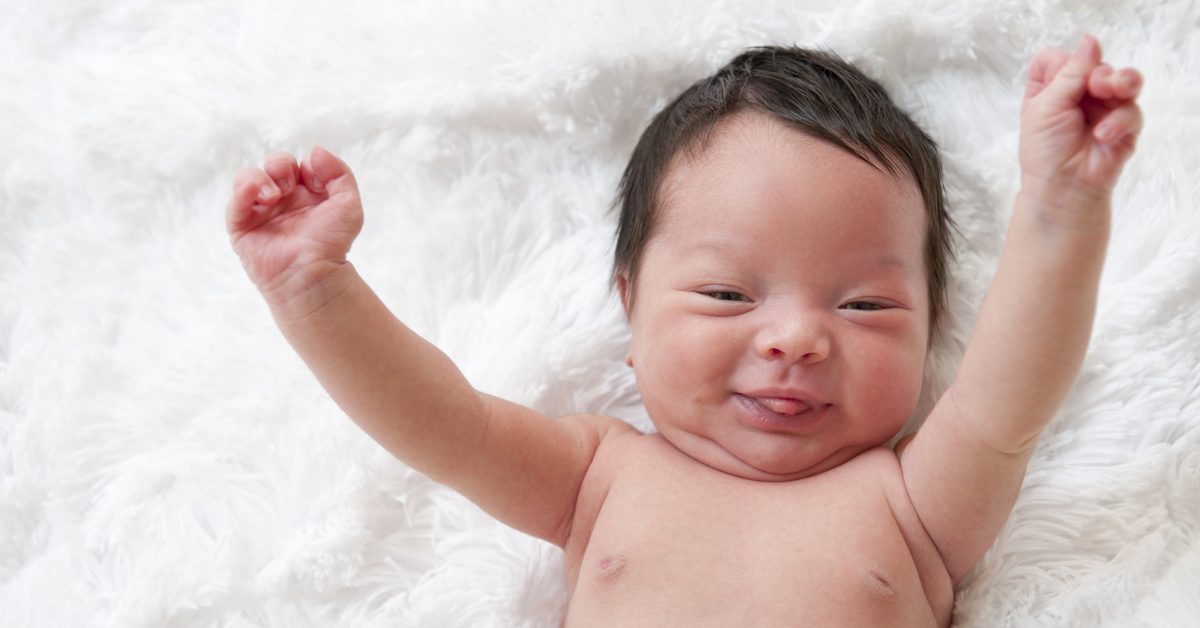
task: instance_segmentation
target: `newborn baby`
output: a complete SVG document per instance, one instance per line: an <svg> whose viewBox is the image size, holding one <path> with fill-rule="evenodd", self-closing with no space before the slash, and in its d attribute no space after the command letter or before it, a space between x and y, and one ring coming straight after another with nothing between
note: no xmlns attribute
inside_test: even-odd
<svg viewBox="0 0 1200 628"><path fill-rule="evenodd" d="M588 415L553 418L473 389L447 357L396 320L345 257L363 222L354 174L340 159L319 147L302 163L282 152L238 173L226 218L233 246L287 339L344 411L397 458L455 489L506 524L564 548L570 596L567 626L947 626L955 587L993 541L1011 510L1038 436L1066 395L1086 350L1109 230L1111 190L1141 128L1138 72L1104 65L1098 43L1088 35L1073 53L1047 49L1033 59L1021 119L1021 186L1000 264L955 379L919 429L893 449L886 446L915 412L931 333L945 292L950 235L936 146L873 81L834 55L788 47L753 48L687 90L650 122L624 174L614 280L633 331L628 359L656 433L644 434L616 418Z"/></svg>

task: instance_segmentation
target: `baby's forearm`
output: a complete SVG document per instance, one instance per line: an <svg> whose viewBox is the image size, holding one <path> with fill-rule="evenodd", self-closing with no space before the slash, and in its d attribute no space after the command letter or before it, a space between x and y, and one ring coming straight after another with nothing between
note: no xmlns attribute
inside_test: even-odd
<svg viewBox="0 0 1200 628"><path fill-rule="evenodd" d="M1110 212L1108 194L1092 196L1060 191L1041 181L1026 181L1017 199L1000 264L978 318L959 371L951 390L956 405L998 449L1014 452L1028 451L1062 402L1077 375L1089 341L1109 232Z"/></svg>
<svg viewBox="0 0 1200 628"><path fill-rule="evenodd" d="M477 435L483 406L479 396L447 356L396 319L350 264L346 264L307 294L305 304L297 309L273 303L272 311L283 334L338 405L363 429L398 458L430 476L440 477L450 470L461 446Z"/></svg>

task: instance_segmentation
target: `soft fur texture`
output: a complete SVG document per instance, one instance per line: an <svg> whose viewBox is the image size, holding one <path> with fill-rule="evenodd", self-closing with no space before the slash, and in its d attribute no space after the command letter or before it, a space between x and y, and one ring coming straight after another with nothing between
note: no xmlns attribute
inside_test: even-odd
<svg viewBox="0 0 1200 628"><path fill-rule="evenodd" d="M1143 71L1146 130L1115 194L1114 230L1090 353L1071 395L1041 441L1011 520L957 597L957 626L1200 626L1200 187L1200 6L1192 0L1003 0L821 3L636 1L585 3L128 1L86 4L47 0L0 8L0 524L0 622L7 626L556 626L566 599L560 551L496 524L465 500L394 461L338 410L283 340L227 243L222 216L234 171L280 149L306 153L317 142L345 158L359 176L368 222L350 257L398 316L447 352L478 387L553 414L600 411L649 427L623 357L629 334L608 282L614 216L607 206L636 137L657 107L749 45L791 43L832 48L882 81L943 146L950 204L961 231L946 325L929 362L931 391L950 380L995 265L1016 188L1018 112L1026 64L1042 46L1073 47L1085 31L1098 35L1111 62Z"/></svg>

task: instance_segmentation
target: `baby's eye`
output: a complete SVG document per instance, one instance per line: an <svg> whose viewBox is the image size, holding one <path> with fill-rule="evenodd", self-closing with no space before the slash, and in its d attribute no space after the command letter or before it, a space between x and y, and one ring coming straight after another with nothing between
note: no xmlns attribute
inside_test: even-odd
<svg viewBox="0 0 1200 628"><path fill-rule="evenodd" d="M706 291L702 293L718 301L742 302L749 300L745 295L732 291Z"/></svg>
<svg viewBox="0 0 1200 628"><path fill-rule="evenodd" d="M863 301L858 301L854 302L850 302L843 306L844 309L867 311L875 311L885 309L887 307L881 304Z"/></svg>

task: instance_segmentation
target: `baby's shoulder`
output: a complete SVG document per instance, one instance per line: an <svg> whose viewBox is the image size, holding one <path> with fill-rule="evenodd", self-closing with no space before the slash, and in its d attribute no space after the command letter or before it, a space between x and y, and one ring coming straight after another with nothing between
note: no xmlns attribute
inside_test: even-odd
<svg viewBox="0 0 1200 628"><path fill-rule="evenodd" d="M621 468L625 453L645 435L627 422L612 417L600 415L579 415L564 418L560 420L576 423L581 432L588 433L592 443L580 445L592 447L591 458L578 491L574 510L572 514L570 531L564 548L569 566L576 563L585 549L597 516L607 496L615 476Z"/></svg>
<svg viewBox="0 0 1200 628"><path fill-rule="evenodd" d="M852 465L866 472L886 472L889 476L899 474L900 470L899 459L896 453L892 448L880 445L867 450L846 462L845 465Z"/></svg>
<svg viewBox="0 0 1200 628"><path fill-rule="evenodd" d="M912 509L911 501L904 483L903 471L896 451L886 446L878 446L863 452L843 465L848 468L856 483L874 483L884 491L893 510L907 511Z"/></svg>
<svg viewBox="0 0 1200 628"><path fill-rule="evenodd" d="M864 451L838 465L813 476L797 481L826 485L855 485L860 490L876 492L881 489L886 489L889 493L898 488L903 488L903 477L898 457L893 449L881 445Z"/></svg>
<svg viewBox="0 0 1200 628"><path fill-rule="evenodd" d="M655 435L643 433L632 425L620 419L601 415L590 415L586 420L593 424L599 435L581 490L581 499L587 491L606 493L613 480L630 466L635 461L646 458L648 454L646 447Z"/></svg>

